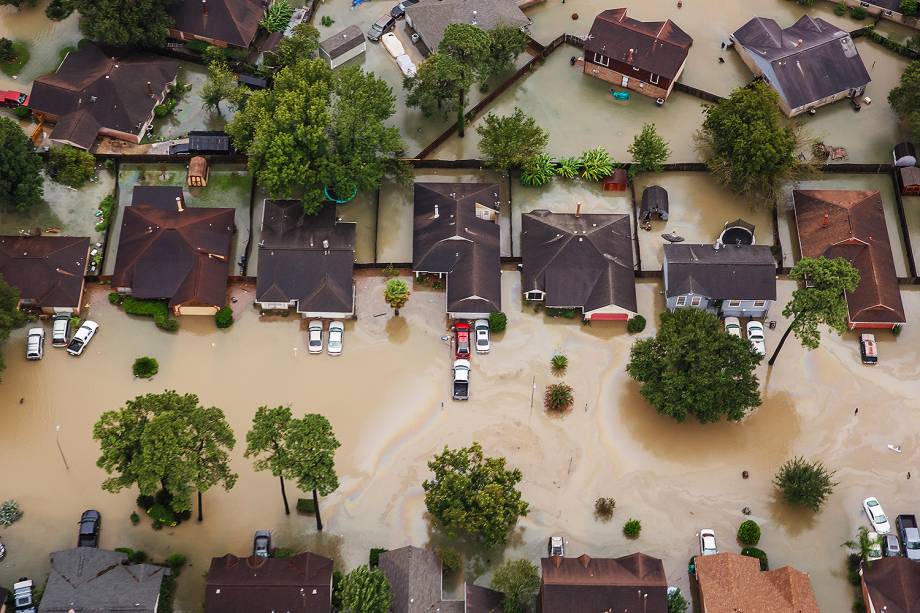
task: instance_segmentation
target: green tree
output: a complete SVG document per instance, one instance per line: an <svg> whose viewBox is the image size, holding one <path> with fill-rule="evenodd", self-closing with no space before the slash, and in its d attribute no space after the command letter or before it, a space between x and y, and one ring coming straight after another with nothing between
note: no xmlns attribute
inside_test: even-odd
<svg viewBox="0 0 920 613"><path fill-rule="evenodd" d="M684 598L679 589L676 590L668 594L667 603L667 613L685 613L688 611L689 605L688 601Z"/></svg>
<svg viewBox="0 0 920 613"><path fill-rule="evenodd" d="M704 109L705 120L697 136L707 165L717 181L735 191L746 195L756 202L773 206L777 191L784 182L804 176L809 167L797 160L796 152L802 138L796 128L786 123L778 110L778 94L763 82L756 82L752 86L735 89L728 98Z"/></svg>
<svg viewBox="0 0 920 613"><path fill-rule="evenodd" d="M544 405L547 410L560 411L566 411L574 404L574 391L571 386L563 382L564 383L555 383L547 386L544 396Z"/></svg>
<svg viewBox="0 0 920 613"><path fill-rule="evenodd" d="M200 96L206 107L220 115L220 102L227 99L231 99L238 86L235 73L231 70L226 62L220 61L213 61L208 66L208 79L201 89Z"/></svg>
<svg viewBox="0 0 920 613"><path fill-rule="evenodd" d="M906 16L916 16L920 10L920 2L917 0L900 0L899 7L902 14Z"/></svg>
<svg viewBox="0 0 920 613"><path fill-rule="evenodd" d="M407 284L403 280L394 278L387 280L384 289L384 299L394 310L395 316L399 317L399 311L407 302L411 293Z"/></svg>
<svg viewBox="0 0 920 613"><path fill-rule="evenodd" d="M14 62L17 57L15 49L13 45L13 41L7 38L0 38L0 62L9 63Z"/></svg>
<svg viewBox="0 0 920 613"><path fill-rule="evenodd" d="M790 271L789 276L800 283L800 287L794 291L792 297L783 310L783 316L792 320L782 337L768 363L773 366L790 332L794 333L806 349L816 349L820 344L820 326L825 325L841 335L846 332L848 325L848 310L845 292L853 292L859 284L860 278L859 271L847 260L843 258L829 259L822 256L816 258L801 258Z"/></svg>
<svg viewBox="0 0 920 613"><path fill-rule="evenodd" d="M95 176L95 157L87 151L67 145L51 147L48 162L48 175L58 183L77 189Z"/></svg>
<svg viewBox="0 0 920 613"><path fill-rule="evenodd" d="M900 78L899 85L889 92L888 99L890 104L902 121L909 127L915 138L920 138L920 60L914 60L908 64Z"/></svg>
<svg viewBox="0 0 920 613"><path fill-rule="evenodd" d="M813 511L817 512L832 492L837 483L831 481L835 472L826 469L820 461L807 462L803 457L796 457L783 464L775 476L773 483L787 503L806 507Z"/></svg>
<svg viewBox="0 0 920 613"><path fill-rule="evenodd" d="M25 316L19 309L20 294L18 289L13 287L6 283L1 274L0 277L0 349L8 338L12 330L21 326L26 320ZM0 351L0 372L5 368L2 351Z"/></svg>
<svg viewBox="0 0 920 613"><path fill-rule="evenodd" d="M258 471L268 470L274 476L279 478L285 513L289 515L290 511L285 489L284 479L295 479L299 477L298 466L298 458L292 457L290 435L292 419L290 408L281 406L270 409L264 406L258 409L253 420L252 429L246 434L247 446L244 456L248 458L254 458L254 468Z"/></svg>
<svg viewBox="0 0 920 613"><path fill-rule="evenodd" d="M142 47L149 48L160 47L165 43L168 29L174 24L167 11L168 7L178 0L74 0L74 6L81 16L80 25L81 30L87 37L115 47Z"/></svg>
<svg viewBox="0 0 920 613"><path fill-rule="evenodd" d="M474 442L470 447L451 450L445 446L444 451L428 462L428 468L434 472L434 478L423 482L427 510L453 537L462 532L477 538L489 546L505 543L509 532L517 522L518 518L527 515L530 506L521 498L521 493L516 487L523 477L520 470L506 468L506 460L502 457L485 457L480 443Z"/></svg>
<svg viewBox="0 0 920 613"><path fill-rule="evenodd" d="M0 5L7 5L16 7L18 9L24 7L33 7L37 4L37 0L0 0Z"/></svg>
<svg viewBox="0 0 920 613"><path fill-rule="evenodd" d="M302 23L295 26L290 37L284 37L272 52L269 59L271 65L280 69L292 65L305 58L312 58L319 48L320 33L311 23Z"/></svg>
<svg viewBox="0 0 920 613"><path fill-rule="evenodd" d="M492 588L502 593L502 608L505 613L527 613L534 610L535 599L541 583L538 567L524 558L519 560L509 560L500 565L495 571L492 580Z"/></svg>
<svg viewBox="0 0 920 613"><path fill-rule="evenodd" d="M759 382L754 370L761 359L748 342L725 332L718 317L701 309L687 308L661 314L661 323L655 337L640 339L633 345L627 370L631 377L642 384L641 393L658 412L682 422L692 413L701 423L712 423L724 417L732 421L740 421L749 410L760 405Z"/></svg>
<svg viewBox="0 0 920 613"><path fill-rule="evenodd" d="M35 153L31 142L16 123L6 118L0 118L0 205L11 207L24 211L41 202L43 194L43 186L41 174L42 162L40 157Z"/></svg>
<svg viewBox="0 0 920 613"><path fill-rule="evenodd" d="M482 78L483 82L489 78L509 72L513 69L517 56L526 49L528 42L527 35L519 28L511 26L499 25L488 32L490 40L490 51L485 63L484 74Z"/></svg>
<svg viewBox="0 0 920 613"><path fill-rule="evenodd" d="M304 491L312 491L317 527L318 532L323 530L318 497L329 495L338 488L339 483L335 468L334 456L341 443L336 439L331 425L327 418L318 414L308 414L300 419L291 420L285 439L285 445L294 463L292 470L299 488Z"/></svg>
<svg viewBox="0 0 920 613"><path fill-rule="evenodd" d="M463 69L459 62L445 53L434 52L420 63L415 76L405 78L403 84L408 93L406 103L408 107L418 107L427 118L437 111L447 117L450 112L457 110L458 104L465 92L469 90L473 82L473 76Z"/></svg>
<svg viewBox="0 0 920 613"><path fill-rule="evenodd" d="M482 124L475 129L481 138L479 146L481 154L497 168L505 171L514 167L521 167L528 161L543 153L548 143L548 135L536 122L533 118L528 116L519 108L515 107L513 114L501 117L490 112L484 119Z"/></svg>
<svg viewBox="0 0 920 613"><path fill-rule="evenodd" d="M634 139L633 143L627 148L632 157L632 164L630 168L630 172L633 177L640 172L662 172L664 165L670 155L670 149L667 141L657 133L655 124L650 123L644 125L641 131Z"/></svg>
<svg viewBox="0 0 920 613"><path fill-rule="evenodd" d="M190 510L192 492L198 491L199 520L203 519L200 493L219 483L228 491L235 483L238 476L229 470L229 452L235 444L233 433L221 410L215 407L206 408L200 405L198 397L192 394L179 395L172 390L157 394L147 394L126 402L125 407L104 413L93 427L93 438L100 442L101 454L96 464L110 475L103 483L103 489L114 493L136 484L141 494L151 496L161 489L171 495L171 509L177 513Z"/></svg>
<svg viewBox="0 0 920 613"><path fill-rule="evenodd" d="M346 613L387 613L390 609L392 594L390 584L383 572L378 568L371 569L367 566L359 566L344 576L341 580L341 610Z"/></svg>
<svg viewBox="0 0 920 613"><path fill-rule="evenodd" d="M874 539L870 538L868 529L861 525L857 530L855 539L847 541L842 545L856 552L861 558L867 568L871 568L872 562L870 558L871 550L875 547L880 545L880 538Z"/></svg>
<svg viewBox="0 0 920 613"><path fill-rule="evenodd" d="M74 11L74 0L51 0L45 11L47 17L51 20L56 21L60 21L67 18Z"/></svg>

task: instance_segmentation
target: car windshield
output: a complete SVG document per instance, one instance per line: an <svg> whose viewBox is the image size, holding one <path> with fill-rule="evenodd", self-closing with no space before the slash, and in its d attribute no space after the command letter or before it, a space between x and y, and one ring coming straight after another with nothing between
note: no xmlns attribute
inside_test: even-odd
<svg viewBox="0 0 920 613"><path fill-rule="evenodd" d="M879 505L878 501L874 499L871 499L866 502L867 507L874 507Z"/></svg>
<svg viewBox="0 0 920 613"><path fill-rule="evenodd" d="M906 548L912 550L916 550L920 549L920 541L907 541L906 544Z"/></svg>
<svg viewBox="0 0 920 613"><path fill-rule="evenodd" d="M874 516L875 518L876 523L883 523L887 522L887 517L883 514L878 514Z"/></svg>
<svg viewBox="0 0 920 613"><path fill-rule="evenodd" d="M715 539L709 536L705 536L703 540L703 545L705 550L715 549L716 545L715 544Z"/></svg>

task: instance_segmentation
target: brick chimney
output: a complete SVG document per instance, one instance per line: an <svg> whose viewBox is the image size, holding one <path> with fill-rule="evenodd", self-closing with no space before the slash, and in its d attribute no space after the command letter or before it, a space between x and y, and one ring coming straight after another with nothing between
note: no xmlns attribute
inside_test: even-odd
<svg viewBox="0 0 920 613"><path fill-rule="evenodd" d="M205 18L208 14L207 0L202 0L202 13Z"/></svg>

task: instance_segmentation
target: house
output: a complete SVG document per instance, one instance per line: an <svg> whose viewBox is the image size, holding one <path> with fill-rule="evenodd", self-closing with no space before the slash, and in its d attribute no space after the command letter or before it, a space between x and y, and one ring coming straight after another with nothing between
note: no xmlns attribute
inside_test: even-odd
<svg viewBox="0 0 920 613"><path fill-rule="evenodd" d="M842 1L848 8L861 7L865 10L867 14L875 17L880 16L885 19L914 27L918 27L918 20L916 16L906 16L901 11L901 0L832 0L836 5Z"/></svg>
<svg viewBox="0 0 920 613"><path fill-rule="evenodd" d="M615 320L624 321L637 314L632 234L629 215L619 214L576 214L553 213L546 210L537 210L522 216L521 246L523 267L522 274L522 289L525 300L543 302L546 307L581 310L585 320Z"/></svg>
<svg viewBox="0 0 920 613"><path fill-rule="evenodd" d="M886 557L875 561L869 566L864 566L861 575L861 588L863 601L868 613L920 613L920 564L905 557Z"/></svg>
<svg viewBox="0 0 920 613"><path fill-rule="evenodd" d="M352 25L324 40L320 44L320 54L329 64L333 70L348 61L366 52L366 40L363 32L356 25Z"/></svg>
<svg viewBox="0 0 920 613"><path fill-rule="evenodd" d="M685 307L705 309L722 317L734 316L738 317L761 318L765 317L776 298L776 264L769 246L749 245L725 245L717 241L714 245L702 244L664 244L663 271L667 309L671 311Z"/></svg>
<svg viewBox="0 0 920 613"><path fill-rule="evenodd" d="M307 551L287 558L264 558L256 556L241 558L230 554L212 559L206 579L204 613L331 613L333 560Z"/></svg>
<svg viewBox="0 0 920 613"><path fill-rule="evenodd" d="M161 583L170 572L166 567L149 564L130 564L126 553L87 547L80 547L51 553L51 568L39 609L39 613L97 612L134 611L141 613L156 613L158 609Z"/></svg>
<svg viewBox="0 0 920 613"><path fill-rule="evenodd" d="M515 0L421 0L416 4L406 7L405 12L406 25L419 35L420 41L428 52L436 51L448 25L459 23L473 24L486 31L501 25L522 28L530 24L530 20L521 10Z"/></svg>
<svg viewBox="0 0 920 613"><path fill-rule="evenodd" d="M413 271L418 275L431 274L446 278L448 316L454 319L487 318L491 312L501 311L500 229L497 222L500 206L498 185L490 183L416 183L414 189Z"/></svg>
<svg viewBox="0 0 920 613"><path fill-rule="evenodd" d="M48 314L80 312L84 287L84 281L89 259L90 240L86 237L33 236L0 236L0 278L20 292L19 306L35 307Z"/></svg>
<svg viewBox="0 0 920 613"><path fill-rule="evenodd" d="M55 125L49 137L54 141L89 150L100 135L140 144L154 117L154 108L164 100L170 86L176 83L178 62L130 55L118 57L109 56L93 43L87 43L67 54L55 73L37 78L33 84L29 106L37 117Z"/></svg>
<svg viewBox="0 0 920 613"><path fill-rule="evenodd" d="M793 190L793 199L801 257L842 257L851 262L860 274L860 282L855 291L846 293L849 328L854 329L890 329L906 323L905 312L900 293L881 197L878 191L842 190Z"/></svg>
<svg viewBox="0 0 920 613"><path fill-rule="evenodd" d="M791 117L845 98L859 98L871 80L854 42L848 33L822 19L805 15L790 27L782 29L774 19L755 17L733 33L732 38L741 59L756 76L760 77L778 93L782 112Z"/></svg>
<svg viewBox="0 0 920 613"><path fill-rule="evenodd" d="M304 318L327 318L338 319L354 317L355 309L355 289L353 279L355 251L356 223L337 221L335 206L326 205L315 215L306 215L301 200L265 200L259 248L259 263L255 305L265 311L288 310L292 308Z"/></svg>
<svg viewBox="0 0 920 613"><path fill-rule="evenodd" d="M641 611L645 613L667 613L667 581L662 561L642 553L636 553L619 558L592 558L585 554L573 559L556 556L541 559L542 577L538 603L542 613L570 613L574 611L594 612L615 611Z"/></svg>
<svg viewBox="0 0 920 613"><path fill-rule="evenodd" d="M586 74L656 99L667 99L684 68L693 41L691 37L670 20L651 22L644 22L628 17L626 8L604 10L595 19L589 34L585 39L583 72Z"/></svg>
<svg viewBox="0 0 920 613"><path fill-rule="evenodd" d="M142 299L164 299L176 314L211 315L225 305L232 237L235 231L234 218L235 210L231 208L199 208L186 206L181 187L168 186L135 186L131 205L124 208L112 285L117 292Z"/></svg>
<svg viewBox="0 0 920 613"><path fill-rule="evenodd" d="M247 48L251 45L256 35L261 20L269 3L262 0L180 0L169 6L168 11L175 24L167 31L170 38L186 41L198 40L222 48L232 47Z"/></svg>
<svg viewBox="0 0 920 613"><path fill-rule="evenodd" d="M740 611L747 613L820 613L807 573L788 566L768 571L761 571L759 559L732 553L720 553L714 555L696 556L695 561L701 608L701 613L736 613Z"/></svg>
<svg viewBox="0 0 920 613"><path fill-rule="evenodd" d="M463 600L444 600L442 592L443 575L441 561L432 550L409 546L381 553L379 557L379 567L386 577L390 585L392 594L391 613L502 613L501 595L493 590L470 584L465 585Z"/></svg>
<svg viewBox="0 0 920 613"><path fill-rule="evenodd" d="M909 167L902 167L896 169L900 190L902 195L915 196L920 196L920 168L914 166Z"/></svg>

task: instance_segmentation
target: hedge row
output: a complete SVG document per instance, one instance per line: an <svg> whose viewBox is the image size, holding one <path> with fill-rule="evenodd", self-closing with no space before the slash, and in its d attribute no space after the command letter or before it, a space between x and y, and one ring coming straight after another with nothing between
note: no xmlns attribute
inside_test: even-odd
<svg viewBox="0 0 920 613"><path fill-rule="evenodd" d="M869 26L854 34L857 36L864 35L870 40L881 45L886 48L904 57L914 60L920 59L920 53L875 31L874 27Z"/></svg>

